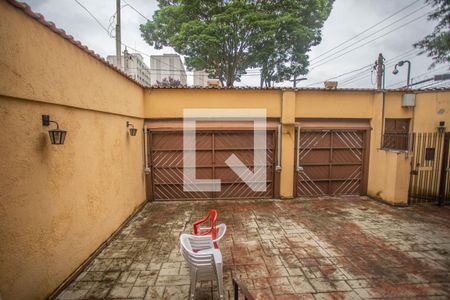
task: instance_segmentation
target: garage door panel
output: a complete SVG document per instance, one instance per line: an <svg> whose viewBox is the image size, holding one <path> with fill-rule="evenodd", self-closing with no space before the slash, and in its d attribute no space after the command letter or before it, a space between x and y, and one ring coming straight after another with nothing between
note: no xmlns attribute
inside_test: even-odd
<svg viewBox="0 0 450 300"><path fill-rule="evenodd" d="M214 137L215 147L217 149L237 149L241 148L252 149L253 147L253 132L232 132L230 133L216 133Z"/></svg>
<svg viewBox="0 0 450 300"><path fill-rule="evenodd" d="M231 132L229 133L215 133L214 136L215 149L254 149L254 132ZM273 133L266 133L266 140L267 148L273 148L274 144L273 137ZM257 136L261 134L262 133L258 133Z"/></svg>
<svg viewBox="0 0 450 300"><path fill-rule="evenodd" d="M303 173L307 173L309 178L311 179L315 179L319 180L321 179L325 179L329 178L329 169L330 169L328 165L324 166L309 166L305 165L303 166L304 170Z"/></svg>
<svg viewBox="0 0 450 300"><path fill-rule="evenodd" d="M219 165L220 166L226 166L226 160L233 154L237 156L245 165L252 165L254 157L253 156L253 151L251 150L236 150L232 151L228 150L224 150L220 151L215 151L215 164Z"/></svg>
<svg viewBox="0 0 450 300"><path fill-rule="evenodd" d="M183 157L184 155L182 151L159 151L157 150L152 153L153 157L152 160L153 166L158 167L162 167L166 168L171 167L183 167ZM207 166L211 165L212 155L211 151L207 151L201 150L203 151L196 151L195 156L196 154L196 166Z"/></svg>
<svg viewBox="0 0 450 300"><path fill-rule="evenodd" d="M153 166L158 167L173 167L182 166L183 164L183 153L179 151L153 151L152 156Z"/></svg>
<svg viewBox="0 0 450 300"><path fill-rule="evenodd" d="M270 150L256 150L250 149L252 150L235 150L231 151L227 150L219 151L216 150L214 154L215 158L215 164L219 166L227 166L226 161L232 154L236 155L241 162L247 166L254 166L254 152L258 152L262 155L266 154L266 165L272 165L274 162L274 155L273 150L269 149Z"/></svg>
<svg viewBox="0 0 450 300"><path fill-rule="evenodd" d="M361 182L360 178L355 180L348 180L332 181L331 183L330 190L330 194L337 195L359 195L361 192Z"/></svg>
<svg viewBox="0 0 450 300"><path fill-rule="evenodd" d="M320 181L311 179L305 172L300 172L297 177L297 195L300 196L320 196L329 194L328 189L328 185L329 187L328 181Z"/></svg>
<svg viewBox="0 0 450 300"><path fill-rule="evenodd" d="M222 188L221 191L216 193L216 197L226 199L231 198L229 199L236 198L268 198L272 197L272 183L262 182L256 184L262 187L266 186L266 191L262 192L256 192L251 189L247 184L240 182L236 183L230 184L222 184Z"/></svg>
<svg viewBox="0 0 450 300"><path fill-rule="evenodd" d="M233 182L242 181L242 180L233 170L228 167L215 167L215 178L222 180L224 182ZM266 180L268 181L272 181L273 179L273 173L272 166L266 166L265 170L266 174ZM245 171L245 169L240 167L235 167L235 169L241 171ZM249 168L251 172L254 172L254 167L252 166ZM264 169L259 169L260 173L264 171Z"/></svg>
<svg viewBox="0 0 450 300"><path fill-rule="evenodd" d="M330 150L328 149L311 149L308 151L306 150L302 152L300 152L300 163L308 164L315 163L323 163L324 161L328 161L330 154Z"/></svg>
<svg viewBox="0 0 450 300"><path fill-rule="evenodd" d="M331 162L336 163L361 163L363 159L363 153L362 149L333 149L333 153Z"/></svg>
<svg viewBox="0 0 450 300"><path fill-rule="evenodd" d="M179 149L179 145L180 141L182 144L182 135L179 133L168 133L166 134L156 133L152 135L152 149L163 149L167 150L174 149Z"/></svg>
<svg viewBox="0 0 450 300"><path fill-rule="evenodd" d="M160 200L172 200L195 199L205 199L213 197L211 192L204 192L200 191L188 192L183 191L183 185L161 184L156 184L155 187L154 198Z"/></svg>
<svg viewBox="0 0 450 300"><path fill-rule="evenodd" d="M183 149L183 132L157 132L152 134L152 150L164 150ZM210 134L198 133L196 136L196 149L211 149L212 145L212 139Z"/></svg>
<svg viewBox="0 0 450 300"><path fill-rule="evenodd" d="M179 184L183 184L183 168L155 168L154 171L155 176L154 183L157 184L170 184L168 183L175 184L173 183ZM211 179L213 175L212 168L208 168L196 167L196 179Z"/></svg>
<svg viewBox="0 0 450 300"><path fill-rule="evenodd" d="M196 179L221 179L223 189L219 192L209 192L193 191L187 192L183 190L183 132L151 132L150 141L149 161L152 168L152 191L153 199L159 200L182 199L240 198L268 198L273 197L273 186L275 155L275 149L273 148L274 132L270 130L267 137L267 144L272 148L259 150L266 156L266 181L259 183L267 186L267 192L256 192L251 190L243 181L225 162L232 154L236 155L246 167L253 171L254 160L253 139L253 132L249 131L222 132L212 131L197 131L196 140Z"/></svg>
<svg viewBox="0 0 450 300"><path fill-rule="evenodd" d="M320 131L316 132L305 132L304 136L302 133L301 138L300 144L301 149L319 148L322 147L329 147L331 142L330 139L330 132L328 131Z"/></svg>
<svg viewBox="0 0 450 300"><path fill-rule="evenodd" d="M302 168L296 174L296 196L345 195L356 195L362 193L362 187L364 174L365 152L365 130L344 130L340 129L319 130L310 129L300 132L300 137L298 153L299 164Z"/></svg>
<svg viewBox="0 0 450 300"><path fill-rule="evenodd" d="M363 133L362 133L358 131L334 131L333 134L333 147L338 148L360 148L362 147L364 142L363 139Z"/></svg>
<svg viewBox="0 0 450 300"><path fill-rule="evenodd" d="M343 180L356 177L361 176L361 174L362 170L361 165L334 165L332 169L331 170L331 174L330 178L333 179L339 179Z"/></svg>

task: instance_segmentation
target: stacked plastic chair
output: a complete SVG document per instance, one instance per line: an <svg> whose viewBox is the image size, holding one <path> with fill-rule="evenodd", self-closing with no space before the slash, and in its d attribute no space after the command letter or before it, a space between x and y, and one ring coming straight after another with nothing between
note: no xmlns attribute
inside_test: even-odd
<svg viewBox="0 0 450 300"><path fill-rule="evenodd" d="M227 225L223 224L216 225L217 214L216 210L211 210L206 217L194 223L194 235L184 234L180 235L180 250L190 268L191 275L191 279L189 299L194 299L197 281L211 280L216 281L220 298L223 299L223 282L222 255L219 246L219 242L225 234ZM210 226L206 228L198 227L203 224L210 220Z"/></svg>

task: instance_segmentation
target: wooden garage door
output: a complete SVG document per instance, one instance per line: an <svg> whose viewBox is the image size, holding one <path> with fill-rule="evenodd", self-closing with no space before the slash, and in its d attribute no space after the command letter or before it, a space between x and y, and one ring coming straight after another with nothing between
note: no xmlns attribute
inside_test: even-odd
<svg viewBox="0 0 450 300"><path fill-rule="evenodd" d="M197 191L191 192L183 191L183 133L179 131L150 131L149 136L149 160L151 168L150 178L151 182L150 199L158 200L218 199L269 198L274 197L275 131L267 131L267 142L266 159L267 181L259 183L266 186L266 192L253 192L243 181L225 162L233 153L253 172L253 131L232 130L228 131L212 131L196 131L196 179L221 179L221 192L209 192Z"/></svg>
<svg viewBox="0 0 450 300"><path fill-rule="evenodd" d="M366 149L366 130L301 130L299 137L299 148L296 152L296 159L298 168L296 174L296 196L346 195L359 195L365 193Z"/></svg>

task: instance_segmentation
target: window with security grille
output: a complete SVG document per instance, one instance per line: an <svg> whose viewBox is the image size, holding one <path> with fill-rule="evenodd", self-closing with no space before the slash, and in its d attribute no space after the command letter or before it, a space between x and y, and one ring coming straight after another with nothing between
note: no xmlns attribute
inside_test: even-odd
<svg viewBox="0 0 450 300"><path fill-rule="evenodd" d="M386 118L385 121L385 129L383 137L383 148L388 149L406 151L408 150L409 139L409 135L410 119L398 118L397 119L393 118Z"/></svg>

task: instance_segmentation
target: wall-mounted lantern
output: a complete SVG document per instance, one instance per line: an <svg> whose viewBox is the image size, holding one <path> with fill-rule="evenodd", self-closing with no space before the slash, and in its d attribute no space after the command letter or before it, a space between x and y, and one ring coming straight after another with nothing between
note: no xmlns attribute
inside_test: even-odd
<svg viewBox="0 0 450 300"><path fill-rule="evenodd" d="M48 131L50 136L51 144L60 145L64 144L65 139L67 132L68 131L59 128L59 124L55 121L50 120L50 116L48 115L42 115L42 122L43 126L49 126L51 122L52 123L55 123L57 127L56 129L51 129Z"/></svg>
<svg viewBox="0 0 450 300"><path fill-rule="evenodd" d="M129 134L132 136L136 136L137 130L138 129L134 128L134 125L127 121L126 125L129 130Z"/></svg>
<svg viewBox="0 0 450 300"><path fill-rule="evenodd" d="M445 132L446 128L445 125L445 121L441 121L440 120L439 125L437 128L438 133L442 133L441 134Z"/></svg>

